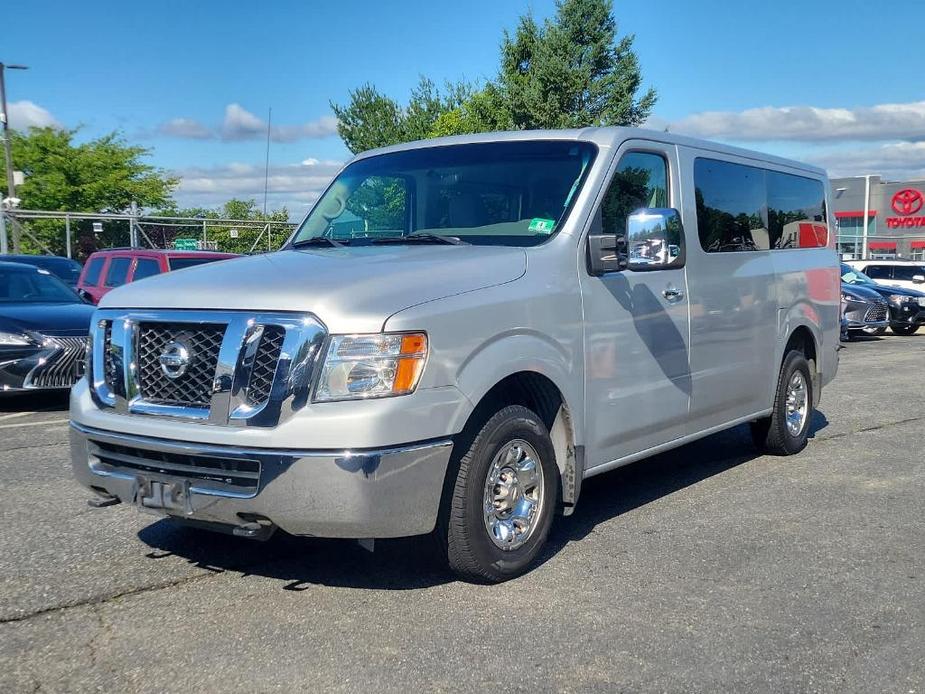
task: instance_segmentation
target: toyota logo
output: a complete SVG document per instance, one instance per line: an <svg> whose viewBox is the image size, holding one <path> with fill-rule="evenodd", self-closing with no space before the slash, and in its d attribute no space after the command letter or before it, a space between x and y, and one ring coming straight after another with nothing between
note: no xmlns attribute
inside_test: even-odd
<svg viewBox="0 0 925 694"><path fill-rule="evenodd" d="M913 189L904 189L899 191L893 196L891 204L893 209L897 214L905 216L914 214L923 208L923 195L920 191Z"/></svg>
<svg viewBox="0 0 925 694"><path fill-rule="evenodd" d="M185 374L192 359L191 351L187 345L180 341L170 341L164 348L158 359L162 371L168 378L173 379L179 378Z"/></svg>

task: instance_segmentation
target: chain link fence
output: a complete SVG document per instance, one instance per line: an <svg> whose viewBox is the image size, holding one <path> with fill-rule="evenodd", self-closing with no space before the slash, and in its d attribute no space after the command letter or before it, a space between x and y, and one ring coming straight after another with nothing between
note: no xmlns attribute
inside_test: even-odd
<svg viewBox="0 0 925 694"><path fill-rule="evenodd" d="M265 252L278 249L291 234L296 225L287 221L180 217L144 215L66 212L34 210L0 210L0 253L18 253L59 255L83 260L95 250L120 247L138 247L158 249L205 249L244 254Z"/></svg>

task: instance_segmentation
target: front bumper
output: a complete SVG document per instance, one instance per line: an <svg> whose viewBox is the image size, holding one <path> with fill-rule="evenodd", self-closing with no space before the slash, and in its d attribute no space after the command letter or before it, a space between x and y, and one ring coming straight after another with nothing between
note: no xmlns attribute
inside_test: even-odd
<svg viewBox="0 0 925 694"><path fill-rule="evenodd" d="M452 443L448 438L380 450L301 451L284 449L246 448L182 442L99 430L71 422L71 456L75 476L84 486L155 513L189 521L217 525L219 529L239 527L256 519L295 535L344 538L385 538L429 533L435 525Z"/></svg>

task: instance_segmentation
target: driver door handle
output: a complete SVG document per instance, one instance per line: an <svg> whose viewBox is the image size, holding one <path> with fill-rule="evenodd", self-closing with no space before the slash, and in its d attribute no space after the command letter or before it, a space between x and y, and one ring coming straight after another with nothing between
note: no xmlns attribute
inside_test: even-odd
<svg viewBox="0 0 925 694"><path fill-rule="evenodd" d="M672 302L681 300L684 296L684 292L680 290L673 287L666 287L662 292L665 299Z"/></svg>

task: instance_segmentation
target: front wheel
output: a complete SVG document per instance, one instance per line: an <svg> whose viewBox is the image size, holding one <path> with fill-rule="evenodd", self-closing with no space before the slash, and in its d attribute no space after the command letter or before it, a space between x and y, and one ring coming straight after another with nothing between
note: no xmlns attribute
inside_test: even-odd
<svg viewBox="0 0 925 694"><path fill-rule="evenodd" d="M770 416L761 419L751 424L751 432L754 442L760 449L775 455L791 455L800 452L807 444L810 419L813 408L812 378L809 363L801 352L791 351L786 355L781 369L772 412Z"/></svg>
<svg viewBox="0 0 925 694"><path fill-rule="evenodd" d="M558 475L553 446L546 427L535 413L523 406L507 406L489 419L471 441L459 441L461 447L452 473L456 479L448 481L447 493L435 533L441 549L450 568L463 578L481 582L502 582L525 572L544 547L558 500Z"/></svg>
<svg viewBox="0 0 925 694"><path fill-rule="evenodd" d="M901 336L907 336L915 334L920 326L916 324L891 324L890 328L894 334Z"/></svg>

